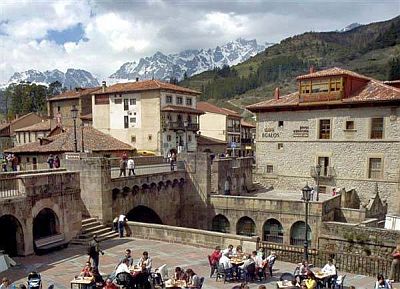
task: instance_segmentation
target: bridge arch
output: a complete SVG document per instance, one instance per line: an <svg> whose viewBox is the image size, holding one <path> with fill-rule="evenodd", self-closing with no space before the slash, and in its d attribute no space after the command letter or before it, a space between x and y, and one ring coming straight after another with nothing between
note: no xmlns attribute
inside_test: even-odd
<svg viewBox="0 0 400 289"><path fill-rule="evenodd" d="M57 215L52 209L48 208L44 208L34 217L33 222L33 237L34 241L41 238L51 236L60 233L60 223L59 219Z"/></svg>
<svg viewBox="0 0 400 289"><path fill-rule="evenodd" d="M237 235L254 236L256 235L256 226L254 220L249 217L245 216L243 217L242 217L238 220L236 228L236 233Z"/></svg>
<svg viewBox="0 0 400 289"><path fill-rule="evenodd" d="M11 256L22 255L24 254L24 235L21 223L19 221L15 216L6 214L0 217L0 227L2 231L2 235L0 239L0 250L4 250L7 254Z"/></svg>
<svg viewBox="0 0 400 289"><path fill-rule="evenodd" d="M223 215L221 214L217 214L212 220L212 231L220 232L225 233L230 233L230 223L228 219Z"/></svg>
<svg viewBox="0 0 400 289"><path fill-rule="evenodd" d="M283 238L284 232L282 224L277 220L273 218L271 218L266 221L263 226L263 240L269 242L279 243L283 243Z"/></svg>
<svg viewBox="0 0 400 289"><path fill-rule="evenodd" d="M131 210L128 212L127 217L129 221L133 221L137 222L148 223L163 224L162 220L156 212L150 208L145 206L140 205L135 207Z"/></svg>
<svg viewBox="0 0 400 289"><path fill-rule="evenodd" d="M303 246L305 239L305 222L303 221L297 221L291 226L290 233L290 244L293 245L299 246ZM308 244L310 247L311 243L311 238L312 234L310 226L308 224L308 230L307 234Z"/></svg>

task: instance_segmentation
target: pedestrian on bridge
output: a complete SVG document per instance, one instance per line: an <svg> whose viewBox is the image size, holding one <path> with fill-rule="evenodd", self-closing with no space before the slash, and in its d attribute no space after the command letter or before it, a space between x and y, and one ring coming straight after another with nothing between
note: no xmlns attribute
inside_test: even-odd
<svg viewBox="0 0 400 289"><path fill-rule="evenodd" d="M119 166L120 170L119 177L123 176L121 175L126 176L126 173L127 163L126 159L122 157L120 160Z"/></svg>
<svg viewBox="0 0 400 289"><path fill-rule="evenodd" d="M132 175L135 175L134 168L135 170L135 163L132 157L131 156L128 160L127 164L128 170L128 174L130 177L132 172Z"/></svg>

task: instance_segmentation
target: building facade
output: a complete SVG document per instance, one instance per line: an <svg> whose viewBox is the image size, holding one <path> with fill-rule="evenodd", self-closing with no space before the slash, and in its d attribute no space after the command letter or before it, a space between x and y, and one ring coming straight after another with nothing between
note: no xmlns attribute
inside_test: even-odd
<svg viewBox="0 0 400 289"><path fill-rule="evenodd" d="M104 85L102 89L94 93L92 113L94 127L130 145L138 150L149 150L165 156L172 151L178 152L182 150L197 151L196 133L199 129L199 115L203 113L196 108L196 97L201 93L189 89L154 80L120 83L108 87Z"/></svg>
<svg viewBox="0 0 400 289"><path fill-rule="evenodd" d="M252 156L254 155L255 147L254 140L255 136L256 126L242 119L241 122L241 155L244 156Z"/></svg>
<svg viewBox="0 0 400 289"><path fill-rule="evenodd" d="M23 145L29 143L38 141L41 138L46 137L51 130L51 121L49 120L43 120L43 121L33 125L25 127L15 130L16 138L16 146Z"/></svg>
<svg viewBox="0 0 400 289"><path fill-rule="evenodd" d="M332 193L333 188L355 189L364 205L374 196L377 187L382 198L388 202L388 212L400 213L400 90L373 79L342 69L335 68L312 73L298 77L299 91L282 97L276 94L275 98L247 107L257 114L257 135L256 139L257 155L257 167L264 183L278 189L300 191L306 182L315 187L318 173L317 164L320 168L319 178L320 193Z"/></svg>

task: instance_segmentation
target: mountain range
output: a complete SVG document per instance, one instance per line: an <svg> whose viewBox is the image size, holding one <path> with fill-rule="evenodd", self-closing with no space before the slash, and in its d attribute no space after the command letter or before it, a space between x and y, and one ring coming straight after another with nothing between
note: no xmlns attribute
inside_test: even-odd
<svg viewBox="0 0 400 289"><path fill-rule="evenodd" d="M185 50L179 53L166 55L161 52L156 52L153 56L142 58L137 62L126 62L114 73L109 78L109 82L120 82L132 80L138 77L141 79L149 79L153 78L163 80L168 80L172 77L179 80L214 68L226 65L232 66L240 63L259 53L272 44L259 45L255 39L251 40L247 40L240 38L213 49L195 49Z"/></svg>

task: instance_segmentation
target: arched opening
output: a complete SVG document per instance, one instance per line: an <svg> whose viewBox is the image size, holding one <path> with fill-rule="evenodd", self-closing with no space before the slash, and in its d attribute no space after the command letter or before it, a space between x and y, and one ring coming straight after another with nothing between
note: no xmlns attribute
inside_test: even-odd
<svg viewBox="0 0 400 289"><path fill-rule="evenodd" d="M11 215L5 215L0 218L0 226L2 235L0 238L0 250L2 250L10 256L23 255L24 251L24 237L22 227L18 219Z"/></svg>
<svg viewBox="0 0 400 289"><path fill-rule="evenodd" d="M220 214L217 214L212 220L212 231L220 232L225 233L229 233L230 231L230 224L228 219L224 216Z"/></svg>
<svg viewBox="0 0 400 289"><path fill-rule="evenodd" d="M33 222L33 237L34 241L41 238L47 237L58 234L60 230L59 227L59 221L57 216L54 211L48 208L43 208L37 215L34 219Z"/></svg>
<svg viewBox="0 0 400 289"><path fill-rule="evenodd" d="M263 230L263 240L269 242L279 243L283 243L283 235L284 233L283 228L281 224L278 220L274 219L269 219L264 223Z"/></svg>
<svg viewBox="0 0 400 289"><path fill-rule="evenodd" d="M161 219L156 212L149 208L145 206L138 206L134 208L127 214L128 221L132 221L146 223L163 224Z"/></svg>
<svg viewBox="0 0 400 289"><path fill-rule="evenodd" d="M227 177L224 184L224 195L229 195L231 194L232 182L231 178L232 177L228 176Z"/></svg>
<svg viewBox="0 0 400 289"><path fill-rule="evenodd" d="M292 225L290 232L290 243L291 245L302 246L304 245L305 237L305 223L302 221L298 221ZM309 225L308 226L308 230L307 234L308 244L310 247L311 243L311 229Z"/></svg>
<svg viewBox="0 0 400 289"><path fill-rule="evenodd" d="M256 234L256 227L254 221L250 218L246 216L245 216L241 218L240 218L237 224L237 226L236 231L237 235L251 236L255 236Z"/></svg>

